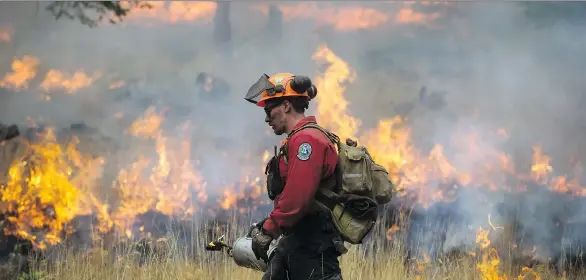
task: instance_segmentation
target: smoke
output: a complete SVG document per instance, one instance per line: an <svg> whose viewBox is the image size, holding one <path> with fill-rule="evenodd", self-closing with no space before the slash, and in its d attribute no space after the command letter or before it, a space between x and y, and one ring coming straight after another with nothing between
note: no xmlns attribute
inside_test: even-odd
<svg viewBox="0 0 586 280"><path fill-rule="evenodd" d="M529 170L531 162L531 147L539 143L553 159L554 175L564 175L573 171L569 168L571 159L580 160L584 157L579 148L585 135L579 124L584 120L577 104L583 92L579 76L585 65L580 61L584 51L575 47L584 45L584 41L576 37L579 27L565 21L550 27L538 29L523 15L516 4L472 3L458 5L462 18L444 22L448 25L429 37L416 35L406 39L413 48L408 54L401 52L402 57L391 58L396 68L412 70L418 75L409 94L414 96L420 86L446 91L447 106L439 112L426 112L412 117L415 139L423 147L438 143L451 148L443 151L458 170L481 170L485 164L492 163L495 149L513 155L516 169ZM486 214L491 214L495 224L518 223L519 228L517 243L525 242L525 246L537 245L536 259L545 261L549 258L558 258L561 251L560 242L562 238L572 239L576 246L576 237L565 235L565 221L583 208L582 203L564 204L567 198L559 194L541 190L539 186L529 184L528 194L518 195L499 193L487 197L483 189L460 191L455 203L422 211L426 216L435 217L440 212L450 212L448 216L461 218L458 222L449 222L444 241L429 241L429 237L438 232L435 221L417 235L422 237L423 245L432 251L438 242L443 242L445 251L475 245L474 227L490 228ZM471 153L465 149L466 141L453 141L471 134L480 135L474 140L479 152ZM501 127L511 136L505 141L493 135ZM504 208L510 211L499 219L497 214ZM429 192L435 191L434 182L429 182ZM378 91L382 100L389 91ZM501 189L517 186L507 186L505 181L501 181ZM353 101L355 107L360 106L360 101ZM571 226L579 227L580 222ZM393 41L401 41L400 36Z"/></svg>
<svg viewBox="0 0 586 280"><path fill-rule="evenodd" d="M313 76L322 69L311 58L318 45L325 43L357 72L357 79L348 86L345 96L350 102L351 114L363 121L362 131L375 127L380 120L400 113L408 108L413 141L426 154L436 143L445 146L444 153L458 170L472 173L497 160L493 151L501 151L512 156L516 168L526 170L530 167L532 146L539 143L552 158L555 166L568 167L571 159L581 159L584 133L582 105L585 39L580 36L584 27L564 22L539 29L526 17L518 3L449 3L445 5L415 5L409 7L424 15L441 14L439 18L397 24L397 14L404 4L396 3L369 4L368 8L378 9L390 16L389 24L355 31L340 31L307 16L285 21L281 37L266 32L266 17L248 3L231 3L232 40L230 56L213 42L211 18L178 23L136 21L90 29L76 22L65 20L56 21L46 12L29 3L17 3L2 9L2 23L9 22L14 30L14 41L9 45L0 45L1 68L7 72L11 59L28 54L40 58L39 76L52 68L72 73L82 68L88 74L99 72L101 77L90 87L79 90L75 95L55 94L51 102L39 99L39 90L31 88L17 92L7 91L3 96L0 117L4 123L22 123L25 118L41 116L58 127L67 127L75 123L85 123L111 138L122 141L124 129L152 104L169 108L165 128L169 136L179 135L178 129L185 120L190 122L193 145L204 176L211 184L210 193L221 193L220 186L242 177L242 166L279 142L263 124L264 112L242 100L246 90L262 73L291 72ZM479 225L488 228L487 213L493 213L494 223L511 221L498 220L500 208L520 208L517 219L536 243L553 244L556 217L572 213L583 213L584 204L570 205L563 211L548 206L556 203L550 192L532 192L530 196L507 197L504 192L488 193L481 188L458 192L457 202L449 205L449 213L463 219L447 227L443 250L474 246L474 228ZM228 81L231 90L219 100L210 101L199 95L195 80L202 71ZM475 134L476 153L465 150L465 135ZM358 3L326 3L326 8L358 7ZM421 100L418 94L424 85L431 99ZM124 86L114 89L108 87L116 81L124 81ZM431 217L442 211L432 208L425 211ZM504 139L494 133L503 128L508 136ZM496 179L506 188L515 188L504 180ZM115 113L123 113L124 119L111 118ZM440 183L429 182L431 189L439 187ZM311 105L309 113L315 113L315 105ZM561 174L572 170L555 170Z"/></svg>

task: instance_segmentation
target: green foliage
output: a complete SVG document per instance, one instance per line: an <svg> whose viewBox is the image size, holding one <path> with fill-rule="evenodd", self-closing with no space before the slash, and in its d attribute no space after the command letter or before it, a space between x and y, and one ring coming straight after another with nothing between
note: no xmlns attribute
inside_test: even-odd
<svg viewBox="0 0 586 280"><path fill-rule="evenodd" d="M57 20L64 16L72 20L78 19L81 23L90 27L95 27L106 18L110 23L114 24L120 22L134 8L142 9L143 8L152 8L150 4L140 1L127 1L123 2L115 1L54 1L45 8L52 13Z"/></svg>

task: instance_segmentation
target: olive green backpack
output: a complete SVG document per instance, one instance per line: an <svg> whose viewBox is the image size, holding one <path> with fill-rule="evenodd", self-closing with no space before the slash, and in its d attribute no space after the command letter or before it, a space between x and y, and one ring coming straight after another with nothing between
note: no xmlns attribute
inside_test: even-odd
<svg viewBox="0 0 586 280"><path fill-rule="evenodd" d="M357 142L347 139L346 143L342 143L338 136L313 123L308 123L289 134L288 139L301 130L307 128L315 128L326 134L330 141L337 146L338 158L338 163L336 167L336 180L334 187L327 187L325 183L321 185L316 194L317 205L323 209L327 209L331 214L333 222L343 240L352 244L360 244L365 236L371 231L376 222L378 206L390 202L393 194L394 187L385 168L375 163L365 147L358 146Z"/></svg>

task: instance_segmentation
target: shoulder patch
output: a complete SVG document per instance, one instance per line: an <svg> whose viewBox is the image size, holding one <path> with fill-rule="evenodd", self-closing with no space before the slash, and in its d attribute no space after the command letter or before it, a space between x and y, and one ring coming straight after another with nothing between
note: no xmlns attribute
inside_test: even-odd
<svg viewBox="0 0 586 280"><path fill-rule="evenodd" d="M310 144L306 142L305 142L301 144L298 149L297 158L300 160L305 161L309 159L312 152L312 148Z"/></svg>

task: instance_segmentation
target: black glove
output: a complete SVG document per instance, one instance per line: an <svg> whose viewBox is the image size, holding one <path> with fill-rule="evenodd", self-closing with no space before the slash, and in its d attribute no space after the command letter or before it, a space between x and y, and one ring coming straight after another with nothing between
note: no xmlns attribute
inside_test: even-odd
<svg viewBox="0 0 586 280"><path fill-rule="evenodd" d="M263 229L263 228L265 221L269 218L267 217L265 218L260 221L256 223L256 228L257 228L262 231Z"/></svg>
<svg viewBox="0 0 586 280"><path fill-rule="evenodd" d="M265 233L262 229L254 228L252 232L252 249L257 259L261 259L268 263L268 257L267 253L270 245L273 240L273 238Z"/></svg>

